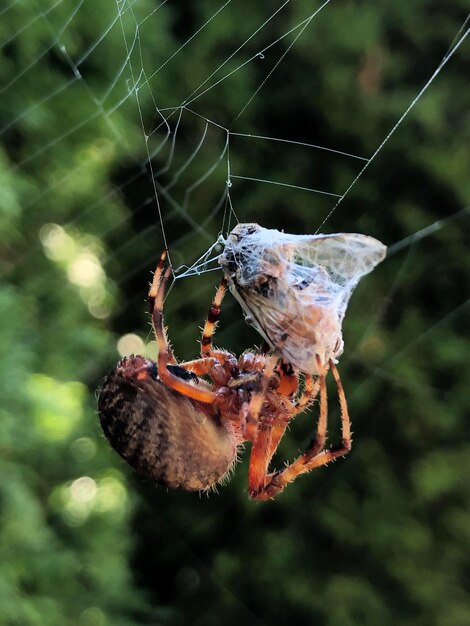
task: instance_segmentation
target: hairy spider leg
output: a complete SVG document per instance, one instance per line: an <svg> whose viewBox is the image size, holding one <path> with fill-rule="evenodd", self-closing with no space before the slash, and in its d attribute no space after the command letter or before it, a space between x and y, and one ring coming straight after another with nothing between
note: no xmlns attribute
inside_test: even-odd
<svg viewBox="0 0 470 626"><path fill-rule="evenodd" d="M243 428L246 439L253 442L250 456L249 469L249 492L258 491L261 484L264 488L268 475L268 467L291 418L303 409L305 405L293 412L281 409L281 402L273 417L266 415L259 419L268 389L269 382L280 361L278 373L279 377L278 394L291 398L298 388L298 378L292 365L273 354L268 359L263 370L260 387L252 396L248 406L243 407ZM309 378L301 398L306 405L306 398L312 390Z"/></svg>
<svg viewBox="0 0 470 626"><path fill-rule="evenodd" d="M266 477L268 481L264 486L261 480L258 489L250 490L250 498L257 500L266 500L274 497L296 478L302 474L321 466L349 452L351 448L351 437L350 420L344 391L338 371L331 359L329 365L336 382L341 411L342 433L342 443L327 450L323 450L326 437L327 413L327 399L326 380L324 370L320 376L320 416L316 435L310 447L290 465L284 469Z"/></svg>
<svg viewBox="0 0 470 626"><path fill-rule="evenodd" d="M289 423L295 416L303 411L316 397L320 388L319 378L314 379L311 374L305 374L304 390L293 406L285 412L281 411L278 416L274 418L271 424L266 420L259 420L257 436L252 446L249 465L249 493L255 493L259 491L260 485L264 486L269 479L269 466ZM281 383L276 391L281 393L283 374L289 377L290 373L284 366L282 361L280 369ZM292 394L284 393L287 397Z"/></svg>
<svg viewBox="0 0 470 626"><path fill-rule="evenodd" d="M160 263L164 262L165 258L162 254L154 276L154 280L150 289L149 296L149 302L151 309L153 325L158 347L158 359L157 363L159 376L162 382L168 387L175 390L185 396L203 403L212 404L216 398L216 394L208 390L206 386L199 388L174 374L168 370L167 365L177 363L169 347L164 326L163 313L163 307L165 290L166 284L171 273L171 266L168 266L161 279L157 288L156 283L160 278L162 271Z"/></svg>
<svg viewBox="0 0 470 626"><path fill-rule="evenodd" d="M320 381L319 377L314 377L310 374L305 374L304 381L304 388L300 397L296 400L295 407L295 411L292 415L294 416L303 410L310 404L311 404L318 394L320 387Z"/></svg>
<svg viewBox="0 0 470 626"><path fill-rule="evenodd" d="M330 367L337 386L339 402L340 402L342 429L342 443L338 449L344 448L346 450L342 453L345 454L350 451L352 442L351 424L344 390L338 370L332 360L330 360Z"/></svg>
<svg viewBox="0 0 470 626"><path fill-rule="evenodd" d="M318 394L320 387L320 381L318 377L314 380L312 374L305 374L305 385L301 395L297 400L295 404L288 414L286 419L275 420L272 428L270 444L266 452L268 459L267 468L281 440L290 421L297 415L306 409L311 404ZM279 392L279 387L277 391Z"/></svg>
<svg viewBox="0 0 470 626"><path fill-rule="evenodd" d="M213 351L209 358L205 357L200 359L196 359L178 364L196 375L203 375L207 374L216 362L216 359L221 362L225 362L229 356L229 352L217 351ZM167 256L167 251L163 250L160 257L148 295L148 300L150 308L150 313L154 311L155 302L162 279L163 270ZM226 283L223 279L224 288L217 291L215 299L215 306L218 306L220 314L220 307L224 294ZM171 348L166 339L169 355L169 359L168 364L177 364L177 361L172 352ZM213 303L211 310L215 307ZM163 308L163 299L161 305ZM201 382L205 384L205 381L199 381Z"/></svg>
<svg viewBox="0 0 470 626"><path fill-rule="evenodd" d="M222 302L226 291L227 285L226 279L222 279L214 297L209 313L204 325L201 342L201 356L204 357L213 356L212 338L216 329L220 315Z"/></svg>
<svg viewBox="0 0 470 626"><path fill-rule="evenodd" d="M268 471L271 460L284 434L288 424L289 419L286 415L284 419L275 417L271 424L266 420L260 420L258 426L256 438L252 445L250 456L249 465L248 487L250 496L259 493L266 485L270 478Z"/></svg>
<svg viewBox="0 0 470 626"><path fill-rule="evenodd" d="M161 253L154 275L153 279L148 295L148 300L150 308L150 312L153 312L154 303L158 290L161 280L163 269L165 265L165 261L167 257L167 251L164 249Z"/></svg>
<svg viewBox="0 0 470 626"><path fill-rule="evenodd" d="M153 319L155 308L155 301L161 284L163 271L165 265L165 261L167 257L167 251L165 248L161 253L148 294L147 299L149 305L149 309ZM162 328L164 340L168 354L168 363L173 364L177 363L176 359L168 343L163 325L163 316L162 319ZM162 300L161 307L163 307L163 295ZM171 271L171 265L167 270Z"/></svg>
<svg viewBox="0 0 470 626"><path fill-rule="evenodd" d="M220 315L222 301L226 292L227 282L224 278L220 283L213 300L203 329L201 343L201 358L189 361L179 364L184 368L198 375L205 375L210 374L211 369L218 363L222 364L233 357L228 351L220 350L214 350L212 344L212 338L214 335Z"/></svg>
<svg viewBox="0 0 470 626"><path fill-rule="evenodd" d="M269 475L269 465L290 420L305 408L312 395L318 393L318 389L326 388L325 379L323 368L319 368L322 373L319 377L318 385L314 384L311 376L307 375L303 393L299 399L300 407L296 405L293 413L287 412L283 419L277 419L270 425L260 421L256 440L252 447L249 466L249 491L250 497L255 498L265 490L277 473ZM327 410L326 393L320 399L320 416L312 451L315 454L324 447L326 436L326 420Z"/></svg>
<svg viewBox="0 0 470 626"><path fill-rule="evenodd" d="M222 364L226 363L229 359L233 359L233 355L230 352L213 348L212 339L215 333L220 315L222 302L226 293L227 285L227 280L223 278L217 289L206 320L203 328L201 342L201 358L185 362L180 364L184 368L198 375L203 375L210 374L211 369L218 363Z"/></svg>
<svg viewBox="0 0 470 626"><path fill-rule="evenodd" d="M155 302L161 282L162 278L163 269L165 265L165 261L167 257L167 251L164 249L161 253L159 260L156 267L151 285L148 294L147 299L149 306L150 313L153 314L155 306Z"/></svg>
<svg viewBox="0 0 470 626"><path fill-rule="evenodd" d="M234 357L230 352L213 348L212 339L216 330L221 311L221 307L227 287L227 280L223 278L218 287L210 308L208 315L203 328L201 342L201 358L185 362L179 365L198 375L206 375L211 373L211 369L218 363L223 364Z"/></svg>
<svg viewBox="0 0 470 626"><path fill-rule="evenodd" d="M268 468L273 456L276 451L290 421L297 415L303 411L311 404L318 394L320 387L320 381L318 377L314 379L311 374L305 374L304 388L301 394L286 417L279 418L275 420L272 427L270 440L265 453L267 457L266 472ZM281 387L276 390L279 392Z"/></svg>
<svg viewBox="0 0 470 626"><path fill-rule="evenodd" d="M274 373L277 364L279 360L279 356L274 354L266 359L265 365L262 371L258 389L253 392L249 401L243 405L242 410L243 414L244 434L245 439L254 443L257 437L259 415L261 411L263 403L266 398L266 394L270 380Z"/></svg>

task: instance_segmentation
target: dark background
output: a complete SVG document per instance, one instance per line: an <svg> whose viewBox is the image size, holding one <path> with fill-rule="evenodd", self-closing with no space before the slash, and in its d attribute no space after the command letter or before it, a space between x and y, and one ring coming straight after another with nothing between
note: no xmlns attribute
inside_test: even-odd
<svg viewBox="0 0 470 626"><path fill-rule="evenodd" d="M358 286L344 324L346 350L339 364L353 419L354 448L349 457L300 479L273 502L257 504L247 499L247 452L229 484L210 496L168 491L138 477L110 450L98 427L95 389L122 352L155 353L145 303L147 285L166 236L175 266L193 263L235 219L227 208L227 130L320 145L369 158L441 62L465 20L465 2L330 2L300 33L300 28L257 55L315 11L310 1L290 2L232 56L282 4L233 0L210 20L223 3L137 0L133 5L87 0L73 3L13 2L2 7L0 73L0 349L0 625L10 626L228 624L266 624L466 626L470 623L470 460L468 372L468 201L470 193L469 44L465 41L327 221L337 199L298 187L343 194L365 162L303 145L230 136L230 174L285 183L287 187L233 178L229 194L238 219L299 233L351 231L371 234L390 246L411 237ZM220 275L213 272L176 281L165 305L174 350L182 360L197 356L199 331ZM259 337L245 325L238 305L227 296L216 343L237 353L260 343ZM294 457L310 440L314 416L299 416L282 446L277 464ZM202 90L258 55L202 96ZM159 191L160 219L151 174ZM189 108L162 111L186 101ZM339 415L333 400L331 423ZM208 83L205 78L227 61Z"/></svg>

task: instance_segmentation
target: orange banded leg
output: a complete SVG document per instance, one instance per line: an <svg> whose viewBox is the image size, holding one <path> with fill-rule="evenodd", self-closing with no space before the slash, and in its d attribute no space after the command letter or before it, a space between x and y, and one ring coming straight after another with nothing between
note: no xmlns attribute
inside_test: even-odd
<svg viewBox="0 0 470 626"><path fill-rule="evenodd" d="M148 299L151 310L152 318L158 349L158 358L157 363L159 376L162 382L168 387L188 397L201 402L210 404L214 402L216 395L205 387L199 388L185 379L178 376L166 367L169 365L176 366L176 361L168 344L164 326L163 315L163 307L165 287L171 272L171 266L168 266L162 277L163 268L166 255L165 250L160 258L149 293Z"/></svg>
<svg viewBox="0 0 470 626"><path fill-rule="evenodd" d="M284 434L289 423L296 415L304 410L315 398L318 394L320 387L320 381L318 377L315 381L309 373L305 378L305 386L303 391L292 410L285 419L278 419L274 421L267 446L264 451L263 445L258 446L258 438L252 449L256 457L259 449L261 454L266 456L266 460L262 462L267 472L272 458ZM280 388L276 389L279 393Z"/></svg>
<svg viewBox="0 0 470 626"><path fill-rule="evenodd" d="M215 332L220 314L222 302L226 291L227 285L226 279L223 279L220 284L217 290L214 298L206 321L203 330L201 342L201 356L205 357L212 356L213 354L212 338ZM220 354L224 354L222 350Z"/></svg>
<svg viewBox="0 0 470 626"><path fill-rule="evenodd" d="M159 289L162 279L163 269L165 265L165 261L167 257L167 251L163 250L160 256L153 278L152 283L149 290L147 299L149 306L150 313L153 314L155 307L155 301L157 297ZM170 265L167 269L167 273L171 271ZM163 305L163 301L161 307L161 309Z"/></svg>
<svg viewBox="0 0 470 626"><path fill-rule="evenodd" d="M277 445L280 440L279 436L274 438L274 442L270 432L270 441L260 428L256 442L252 449L252 455L250 456L249 477L249 490L250 496L254 499L268 499L271 495L264 497L261 495L267 490L269 490L270 485L275 478L276 474L268 475L269 463L276 449L274 445L277 437ZM313 456L317 454L324 446L326 438L327 412L327 400L325 374L322 370L321 364L319 364L319 368L322 373L319 378L320 382L320 415L316 435L308 452L303 455L309 453Z"/></svg>
<svg viewBox="0 0 470 626"><path fill-rule="evenodd" d="M277 449L289 423L297 414L301 412L314 400L318 393L320 388L320 382L318 378L314 380L310 374L306 374L304 390L289 414L283 418L279 418L274 421L269 431L264 423L259 424L256 440L252 446L250 458L249 479L249 492L258 492L261 484L264 488L266 482L269 482L269 477L268 470L273 456ZM294 386L290 378L289 372L285 372L282 367L284 362L281 362L281 385L276 391L280 391L281 387L285 387L291 390ZM288 385L282 383L282 378L284 374L286 376Z"/></svg>
<svg viewBox="0 0 470 626"><path fill-rule="evenodd" d="M155 333L157 334L155 322L155 311L158 307L161 318L160 323L162 339L161 343L157 340L158 347L160 353L160 347L164 344L169 356L168 359L168 363L172 364L176 364L176 359L168 343L163 322L163 306L164 290L161 295L161 300L157 307L156 303L156 299L159 292L159 287L163 281L165 284L171 271L171 266L169 266L163 276L163 271L167 255L167 250L164 249L161 254L155 271L148 295L147 299L154 326Z"/></svg>
<svg viewBox="0 0 470 626"><path fill-rule="evenodd" d="M261 420L257 427L256 438L252 445L250 456L249 467L248 487L250 495L258 493L266 487L266 484L270 482L271 478L268 472L271 460L284 434L288 424L288 419L276 419L271 424L265 420Z"/></svg>
<svg viewBox="0 0 470 626"><path fill-rule="evenodd" d="M327 403L326 390L326 383L324 374L320 375L320 416L317 434L311 445L304 454L299 457L288 467L267 477L265 486L260 485L260 490L250 490L250 498L258 500L266 500L274 497L283 490L285 486L302 474L326 464L350 451L351 447L351 439L350 420L345 395L339 375L334 363L330 360L329 365L336 382L341 410L342 432L342 443L328 450L323 450L326 434Z"/></svg>
<svg viewBox="0 0 470 626"><path fill-rule="evenodd" d="M352 442L351 424L344 390L338 370L332 360L330 360L330 367L337 386L339 402L340 403L342 428L342 443L340 447L345 449L344 455L345 454L350 451Z"/></svg>

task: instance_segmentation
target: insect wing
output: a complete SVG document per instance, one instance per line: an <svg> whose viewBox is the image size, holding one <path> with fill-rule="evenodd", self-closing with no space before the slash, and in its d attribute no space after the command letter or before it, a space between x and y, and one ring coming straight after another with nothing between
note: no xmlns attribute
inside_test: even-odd
<svg viewBox="0 0 470 626"><path fill-rule="evenodd" d="M302 266L319 266L327 270L333 281L340 286L352 283L356 284L361 277L371 271L377 264L383 260L386 254L386 246L372 237L360 234L350 233L340 233L338 234L311 236L299 236L297 240L290 242L294 255L294 260Z"/></svg>
<svg viewBox="0 0 470 626"><path fill-rule="evenodd" d="M286 269L290 275L288 281L291 287L298 285L305 285L303 298L300 298L303 307L307 304L306 300L313 298L317 304L328 306L336 304L342 319L351 294L361 277L373 270L375 266L383 260L386 254L386 246L372 237L353 233L311 236L300 236L290 242L291 253L285 255L291 259L287 264Z"/></svg>

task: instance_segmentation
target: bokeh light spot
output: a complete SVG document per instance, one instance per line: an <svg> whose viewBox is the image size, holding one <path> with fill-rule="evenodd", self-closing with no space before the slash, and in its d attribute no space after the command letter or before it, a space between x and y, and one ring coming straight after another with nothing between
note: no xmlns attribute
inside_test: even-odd
<svg viewBox="0 0 470 626"><path fill-rule="evenodd" d="M118 340L117 345L117 350L120 356L125 356L131 354L141 354L144 350L144 342L139 336L135 334L130 333L124 335Z"/></svg>
<svg viewBox="0 0 470 626"><path fill-rule="evenodd" d="M104 280L105 276L103 269L97 257L92 252L82 252L70 263L67 272L69 280L74 284L85 287L92 287L99 284Z"/></svg>
<svg viewBox="0 0 470 626"><path fill-rule="evenodd" d="M83 476L75 480L70 487L70 491L72 499L79 503L88 503L92 501L95 497L97 493L97 485L95 481L91 478L87 476Z"/></svg>

